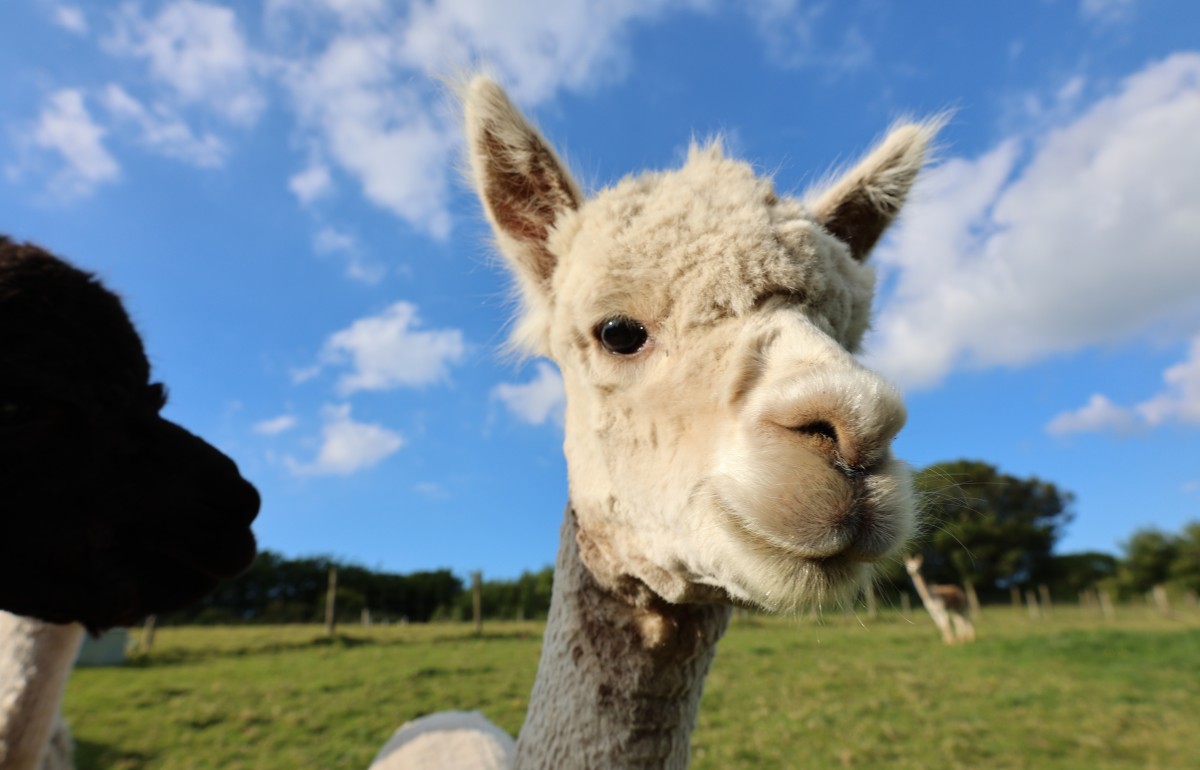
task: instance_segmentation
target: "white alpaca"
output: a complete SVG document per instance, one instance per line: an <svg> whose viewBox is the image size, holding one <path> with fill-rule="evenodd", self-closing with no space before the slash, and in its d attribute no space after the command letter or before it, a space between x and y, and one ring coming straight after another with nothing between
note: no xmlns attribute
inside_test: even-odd
<svg viewBox="0 0 1200 770"><path fill-rule="evenodd" d="M79 624L57 625L0 611L0 748L0 767L4 770L69 770L72 766L70 737L59 714L62 696L85 630Z"/></svg>
<svg viewBox="0 0 1200 770"><path fill-rule="evenodd" d="M970 606L966 592L957 585L937 584L927 585L920 573L923 557L919 555L905 558L905 566L923 604L940 631L945 644L966 643L975 641L975 629L969 618Z"/></svg>
<svg viewBox="0 0 1200 770"><path fill-rule="evenodd" d="M473 177L498 243L515 276L523 304L513 340L523 351L552 358L562 371L567 395L565 434L569 492L541 661L512 766L519 768L685 768L703 682L734 602L780 611L837 601L856 590L874 563L894 553L913 531L913 509L908 474L889 448L906 415L897 392L853 358L867 325L875 277L864 260L898 211L916 175L937 124L901 125L839 181L802 200L781 197L749 165L726 158L718 144L692 148L682 169L630 177L588 200L547 142L516 110L498 85L477 77L464 91L467 146ZM454 766L409 757L409 747L436 745L425 719L400 729L373 768ZM504 767L512 743L479 731L473 738L487 768ZM454 720L453 738L471 730L462 720Z"/></svg>

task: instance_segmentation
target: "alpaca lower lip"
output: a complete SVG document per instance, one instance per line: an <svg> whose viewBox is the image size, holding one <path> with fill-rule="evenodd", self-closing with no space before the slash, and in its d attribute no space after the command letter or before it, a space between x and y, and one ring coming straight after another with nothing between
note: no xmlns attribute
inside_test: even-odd
<svg viewBox="0 0 1200 770"><path fill-rule="evenodd" d="M781 552L789 557L817 564L852 563L868 564L882 560L896 545L889 528L880 525L880 513L875 506L864 502L858 502L842 514L829 517L830 522L823 528L809 524L807 534L802 526L797 526L793 532L779 532L761 525L753 515L741 512L721 499L720 506L736 534L753 546L766 548L777 556ZM812 515L806 512L797 512L796 519L802 523Z"/></svg>

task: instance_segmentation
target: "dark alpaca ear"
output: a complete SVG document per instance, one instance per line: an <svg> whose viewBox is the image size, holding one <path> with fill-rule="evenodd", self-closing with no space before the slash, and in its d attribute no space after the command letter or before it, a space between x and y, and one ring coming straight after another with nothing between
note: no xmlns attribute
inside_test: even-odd
<svg viewBox="0 0 1200 770"><path fill-rule="evenodd" d="M848 245L854 259L864 261L900 210L924 162L931 141L946 120L942 116L920 123L901 124L893 128L882 142L854 167L818 193L808 195L809 206L815 218L830 233Z"/></svg>
<svg viewBox="0 0 1200 770"><path fill-rule="evenodd" d="M464 88L463 101L468 155L473 181L496 235L500 249L509 261L530 301L529 292L544 293L556 266L555 257L548 248L547 239L558 217L564 212L578 209L584 199L579 187L549 144L534 126L523 117L496 82L478 75Z"/></svg>

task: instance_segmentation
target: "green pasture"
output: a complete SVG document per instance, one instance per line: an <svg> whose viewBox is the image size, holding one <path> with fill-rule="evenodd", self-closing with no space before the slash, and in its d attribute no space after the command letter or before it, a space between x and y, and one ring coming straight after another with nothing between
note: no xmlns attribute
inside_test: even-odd
<svg viewBox="0 0 1200 770"><path fill-rule="evenodd" d="M706 688L693 750L694 768L1027 768L1031 770L1200 768L1200 613L1189 609L1169 618L1141 607L1119 609L1114 621L1077 608L1056 608L1052 617L1035 620L1008 608L985 609L974 646L944 647L927 617L884 613L875 620L839 615L821 619L737 618L722 643ZM152 768L365 768L397 724L442 709L478 709L511 733L519 730L540 651L540 623L493 623L477 638L469 625L343 627L332 641L314 626L160 628L152 650L122 668L78 669L70 682L65 709L77 740L77 763L81 770Z"/></svg>

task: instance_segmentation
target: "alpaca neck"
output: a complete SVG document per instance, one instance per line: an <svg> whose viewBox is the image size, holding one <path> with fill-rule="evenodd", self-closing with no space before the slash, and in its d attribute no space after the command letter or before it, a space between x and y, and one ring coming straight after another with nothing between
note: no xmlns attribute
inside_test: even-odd
<svg viewBox="0 0 1200 770"><path fill-rule="evenodd" d="M542 654L526 720L517 742L515 769L552 768L685 768L703 686L718 640L728 624L730 608L718 605L672 605L645 591L630 599L601 587L580 559L574 510L567 506L554 577L553 593Z"/></svg>
<svg viewBox="0 0 1200 770"><path fill-rule="evenodd" d="M919 571L912 571L910 576L918 595L924 606L928 609L935 600L931 595Z"/></svg>
<svg viewBox="0 0 1200 770"><path fill-rule="evenodd" d="M0 611L0 766L7 770L31 770L37 767L46 748L84 630L79 624L57 625Z"/></svg>

